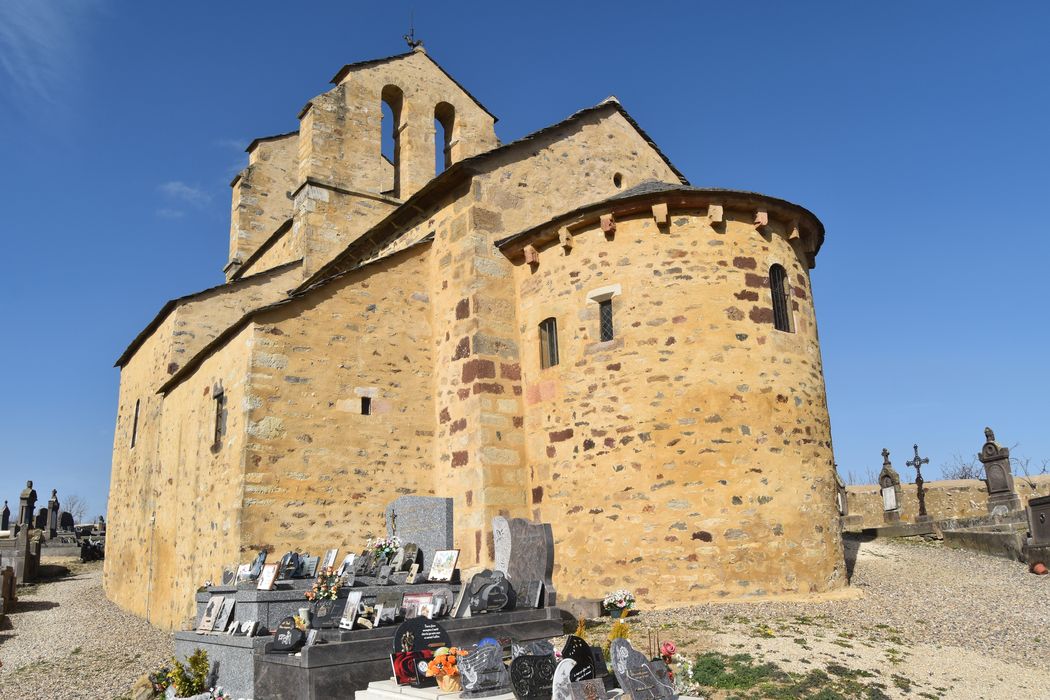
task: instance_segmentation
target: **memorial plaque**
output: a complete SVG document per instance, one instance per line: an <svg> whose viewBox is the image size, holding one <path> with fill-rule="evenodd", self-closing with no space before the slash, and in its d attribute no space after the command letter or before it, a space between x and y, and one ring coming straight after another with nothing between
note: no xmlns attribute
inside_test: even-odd
<svg viewBox="0 0 1050 700"><path fill-rule="evenodd" d="M596 677L593 665L593 657L591 648L586 641L576 635L569 635L562 652L562 660L571 659L575 662L570 679L572 683Z"/></svg>
<svg viewBox="0 0 1050 700"><path fill-rule="evenodd" d="M274 588L276 579L278 575L279 564L274 563L264 564L259 575L257 585L257 590L271 590Z"/></svg>
<svg viewBox="0 0 1050 700"><path fill-rule="evenodd" d="M662 674L647 662L645 665L628 668L625 677L627 685L623 687L626 694L630 696L632 700L673 700L678 697L674 691L673 686L666 674Z"/></svg>
<svg viewBox="0 0 1050 700"><path fill-rule="evenodd" d="M446 587L442 587L431 591L433 599L434 611L435 617L440 616L449 615L453 606L455 599L455 595L451 589Z"/></svg>
<svg viewBox="0 0 1050 700"><path fill-rule="evenodd" d="M391 662L396 684L402 686L411 685L417 687L436 686L436 678L426 676L427 668L434 655L432 651L428 649L417 651L406 651L396 652L391 655Z"/></svg>
<svg viewBox="0 0 1050 700"><path fill-rule="evenodd" d="M644 655L633 648L627 639L613 639L610 646L610 656L613 672L621 688L628 693L627 675L628 669L645 665L648 661Z"/></svg>
<svg viewBox="0 0 1050 700"><path fill-rule="evenodd" d="M233 613L236 599L232 596L225 597L213 624L212 629L214 631L221 632L226 630Z"/></svg>
<svg viewBox="0 0 1050 700"><path fill-rule="evenodd" d="M429 650L433 652L442 647L451 647L451 642L448 634L442 626L437 623L427 619L418 617L402 623L397 629L393 638L393 652Z"/></svg>
<svg viewBox="0 0 1050 700"><path fill-rule="evenodd" d="M197 628L197 632L208 632L212 631L215 622L221 610L224 600L224 596L212 596L209 601L203 613Z"/></svg>
<svg viewBox="0 0 1050 700"><path fill-rule="evenodd" d="M356 556L355 554L349 553L344 558L337 572L338 576L344 576L348 574L352 574L355 572L354 563Z"/></svg>
<svg viewBox="0 0 1050 700"><path fill-rule="evenodd" d="M338 549L333 548L326 551L324 556L320 563L320 568L329 568L334 567L338 553Z"/></svg>
<svg viewBox="0 0 1050 700"><path fill-rule="evenodd" d="M394 590L381 591L377 594L376 601L376 606L382 606L382 615L380 619L382 623L394 623L400 611L402 596L402 591Z"/></svg>
<svg viewBox="0 0 1050 700"><path fill-rule="evenodd" d="M572 696L570 684L572 683L572 673L576 666L576 660L569 658L562 658L560 662L556 666L552 682L552 700L571 700Z"/></svg>
<svg viewBox="0 0 1050 700"><path fill-rule="evenodd" d="M250 570L250 575L251 579L258 579L262 572L262 568L266 561L267 555L267 551L262 551L261 550L252 564Z"/></svg>
<svg viewBox="0 0 1050 700"><path fill-rule="evenodd" d="M513 608L511 599L512 591L503 573L486 569L473 576L469 584L470 610L472 615L500 611Z"/></svg>
<svg viewBox="0 0 1050 700"><path fill-rule="evenodd" d="M595 676L598 678L605 678L608 674L608 668L602 648L598 646L591 646L592 660L594 666Z"/></svg>
<svg viewBox="0 0 1050 700"><path fill-rule="evenodd" d="M597 678L570 684L572 700L607 700L608 695L603 681Z"/></svg>
<svg viewBox="0 0 1050 700"><path fill-rule="evenodd" d="M282 619L278 625L274 637L274 641L272 647L273 651L282 651L293 652L299 649L305 641L305 636L302 631L297 628L293 617L289 616Z"/></svg>
<svg viewBox="0 0 1050 700"><path fill-rule="evenodd" d="M237 585L252 580L252 564L240 564L236 573L235 582Z"/></svg>
<svg viewBox="0 0 1050 700"><path fill-rule="evenodd" d="M511 583L524 589L527 581L538 580L544 583L546 595L545 606L552 606L556 604L556 594L552 579L554 564L554 543L553 532L549 523L536 523L520 518L508 519L497 515L492 522L496 570L504 571Z"/></svg>
<svg viewBox="0 0 1050 700"><path fill-rule="evenodd" d="M433 606L433 594L429 592L421 593L404 593L402 598L401 607L405 620L416 618L422 614L425 606Z"/></svg>
<svg viewBox="0 0 1050 700"><path fill-rule="evenodd" d="M236 580L236 572L231 568L224 568L222 574L221 582L223 586L227 586L234 585Z"/></svg>
<svg viewBox="0 0 1050 700"><path fill-rule="evenodd" d="M896 510L898 507L896 496L896 489L892 486L887 486L882 488L882 494L884 509L884 511L889 511Z"/></svg>
<svg viewBox="0 0 1050 700"><path fill-rule="evenodd" d="M363 591L351 591L346 598L342 612L342 616L339 621L339 628L342 629L352 630L360 610Z"/></svg>
<svg viewBox="0 0 1050 700"><path fill-rule="evenodd" d="M408 572L405 583L408 584L414 584L418 575L420 565L417 563L413 563Z"/></svg>
<svg viewBox="0 0 1050 700"><path fill-rule="evenodd" d="M358 576L363 576L368 575L367 571L373 568L375 557L374 553L366 549L354 559L354 573Z"/></svg>
<svg viewBox="0 0 1050 700"><path fill-rule="evenodd" d="M510 674L513 691L517 700L551 700L552 692L553 678L556 666L554 656L534 656L524 655L513 660L510 667Z"/></svg>
<svg viewBox="0 0 1050 700"><path fill-rule="evenodd" d="M392 565L385 565L379 568L377 578L376 585L388 585L390 582L390 578L394 570Z"/></svg>
<svg viewBox="0 0 1050 700"><path fill-rule="evenodd" d="M419 559L419 546L413 543L406 543L400 551L402 555L402 560L399 568L395 570L408 572L412 566L420 564Z"/></svg>
<svg viewBox="0 0 1050 700"><path fill-rule="evenodd" d="M304 556L302 559L302 567L299 576L306 578L312 578L316 576L319 564L320 558L316 556Z"/></svg>
<svg viewBox="0 0 1050 700"><path fill-rule="evenodd" d="M319 628L332 628L337 627L344 613L348 598L338 598L334 600L317 600L311 604L313 615L311 626Z"/></svg>
<svg viewBox="0 0 1050 700"><path fill-rule="evenodd" d="M509 672L503 662L501 647L487 645L476 648L458 660L463 690L461 698L481 698L508 693L511 689Z"/></svg>
<svg viewBox="0 0 1050 700"><path fill-rule="evenodd" d="M468 616L470 611L469 596L469 586L464 584L461 587L449 615L453 618L464 618Z"/></svg>

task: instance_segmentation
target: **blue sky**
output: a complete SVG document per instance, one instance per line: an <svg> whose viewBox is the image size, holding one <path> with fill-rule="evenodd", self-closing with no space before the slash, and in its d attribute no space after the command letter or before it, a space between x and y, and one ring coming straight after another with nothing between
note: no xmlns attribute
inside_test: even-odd
<svg viewBox="0 0 1050 700"><path fill-rule="evenodd" d="M7 376L0 404L0 496L15 503L26 478L33 478L43 500L52 487L88 498L92 516L106 506L118 380L113 360L167 299L219 283L228 245L229 180L247 162L243 149L252 138L296 129L296 113L344 63L402 52L410 8L430 54L501 118L496 130L503 141L514 139L615 94L695 185L757 190L806 205L824 221L828 236L813 276L837 460L843 474L876 471L885 445L900 471L916 440L934 467L979 450L985 424L1036 466L1049 457L1044 270L1050 249L1048 195L1050 67L1045 36L1050 10L1046 3L883 2L499 3L311 3L309 12L290 2L111 2L104 0L4 0L0 7L0 200L4 205L1 363Z"/></svg>

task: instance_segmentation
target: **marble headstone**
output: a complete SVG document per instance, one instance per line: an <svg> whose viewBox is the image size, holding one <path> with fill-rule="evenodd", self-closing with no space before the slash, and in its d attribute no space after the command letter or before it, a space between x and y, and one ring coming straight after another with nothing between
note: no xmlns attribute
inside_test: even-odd
<svg viewBox="0 0 1050 700"><path fill-rule="evenodd" d="M430 571L435 551L454 549L453 526L453 498L417 496L402 496L390 503L386 510L387 536L398 536L403 543L411 542L417 544L422 554L422 565L419 570L426 572Z"/></svg>
<svg viewBox="0 0 1050 700"><path fill-rule="evenodd" d="M553 679L555 669L555 656L533 656L525 655L513 660L510 667L511 682L514 694L517 700L551 700Z"/></svg>
<svg viewBox="0 0 1050 700"><path fill-rule="evenodd" d="M550 523L536 523L520 518L508 519L497 515L492 521L496 569L505 572L513 587L522 589L522 594L529 581L541 581L544 585L544 607L553 607L556 603L556 592L552 582L554 563L554 538Z"/></svg>
<svg viewBox="0 0 1050 700"><path fill-rule="evenodd" d="M571 689L572 677L572 673L576 665L576 661L570 658L562 658L562 660L557 664L552 681L552 700L571 700L572 696Z"/></svg>
<svg viewBox="0 0 1050 700"><path fill-rule="evenodd" d="M482 698L510 692L510 675L502 659L502 650L499 646L484 645L476 648L458 661L463 687L462 698Z"/></svg>

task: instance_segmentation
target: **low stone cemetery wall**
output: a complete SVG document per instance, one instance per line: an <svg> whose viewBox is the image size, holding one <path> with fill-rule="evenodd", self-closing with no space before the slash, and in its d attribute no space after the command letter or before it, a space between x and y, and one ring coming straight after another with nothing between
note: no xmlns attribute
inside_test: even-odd
<svg viewBox="0 0 1050 700"><path fill-rule="evenodd" d="M986 484L981 480L943 480L925 482L927 513L935 520L982 517L988 514ZM878 485L847 486L849 515L860 516L859 523L855 517L851 529L875 528L884 526L882 497ZM1015 487L1023 505L1031 498L1050 494L1050 474L1031 477L1015 477ZM918 502L915 483L902 484L901 521L913 522L918 515Z"/></svg>

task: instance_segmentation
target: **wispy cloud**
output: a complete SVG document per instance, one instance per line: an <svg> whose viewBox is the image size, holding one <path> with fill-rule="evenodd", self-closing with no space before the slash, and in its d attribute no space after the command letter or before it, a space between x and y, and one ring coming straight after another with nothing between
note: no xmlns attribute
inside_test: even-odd
<svg viewBox="0 0 1050 700"><path fill-rule="evenodd" d="M201 209L211 202L212 196L200 187L176 180L162 183L158 188L170 205L157 210L157 215L163 218L170 219L182 218L186 213L184 207L188 206L197 209Z"/></svg>
<svg viewBox="0 0 1050 700"><path fill-rule="evenodd" d="M17 104L41 100L49 104L56 104L56 90L74 69L84 18L102 5L100 0L1 0L0 8L0 86L6 85L12 101Z"/></svg>
<svg viewBox="0 0 1050 700"><path fill-rule="evenodd" d="M214 139L214 145L221 148L243 152L248 144L248 140L231 138Z"/></svg>

